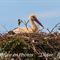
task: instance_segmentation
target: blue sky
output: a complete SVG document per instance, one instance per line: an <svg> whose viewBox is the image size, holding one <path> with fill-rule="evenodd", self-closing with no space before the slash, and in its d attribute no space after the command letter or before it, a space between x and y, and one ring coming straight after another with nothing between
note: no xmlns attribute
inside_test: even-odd
<svg viewBox="0 0 60 60"><path fill-rule="evenodd" d="M56 24L59 22L60 22L60 0L0 0L0 26L1 24L0 29L1 27L0 32L4 32L6 30L1 26L5 26L7 29L8 30L14 29L14 28L18 26L17 23L18 18L22 19L23 20L28 20L28 16L31 15L35 14L44 26L46 28L44 29L49 28L51 30L55 25ZM23 24L20 26L23 27Z"/></svg>

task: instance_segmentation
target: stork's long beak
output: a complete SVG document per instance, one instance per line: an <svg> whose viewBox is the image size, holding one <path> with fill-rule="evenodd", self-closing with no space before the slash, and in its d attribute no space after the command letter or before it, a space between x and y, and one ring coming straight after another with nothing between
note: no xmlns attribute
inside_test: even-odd
<svg viewBox="0 0 60 60"><path fill-rule="evenodd" d="M32 16L33 18L40 26L44 28L44 26L40 23L42 22L38 22L40 21L34 16Z"/></svg>

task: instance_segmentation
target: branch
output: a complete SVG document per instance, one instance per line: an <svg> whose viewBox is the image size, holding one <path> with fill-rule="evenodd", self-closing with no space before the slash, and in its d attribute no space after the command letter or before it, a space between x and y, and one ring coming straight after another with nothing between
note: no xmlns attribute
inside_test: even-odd
<svg viewBox="0 0 60 60"><path fill-rule="evenodd" d="M53 31L60 23L59 23L55 25L52 29L50 33L54 32Z"/></svg>

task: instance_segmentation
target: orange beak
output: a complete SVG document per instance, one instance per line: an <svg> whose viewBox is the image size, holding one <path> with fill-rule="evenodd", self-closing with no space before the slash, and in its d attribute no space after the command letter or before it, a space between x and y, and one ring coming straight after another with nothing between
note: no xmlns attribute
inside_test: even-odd
<svg viewBox="0 0 60 60"><path fill-rule="evenodd" d="M35 16L32 16L35 21L41 26L44 28L44 27Z"/></svg>

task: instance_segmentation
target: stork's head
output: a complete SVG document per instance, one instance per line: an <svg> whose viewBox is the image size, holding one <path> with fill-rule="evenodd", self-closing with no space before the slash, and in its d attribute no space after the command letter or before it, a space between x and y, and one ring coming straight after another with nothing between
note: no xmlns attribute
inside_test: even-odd
<svg viewBox="0 0 60 60"><path fill-rule="evenodd" d="M36 17L36 16L33 15L29 17L32 21L36 21L38 24L44 28L44 27L39 21Z"/></svg>

